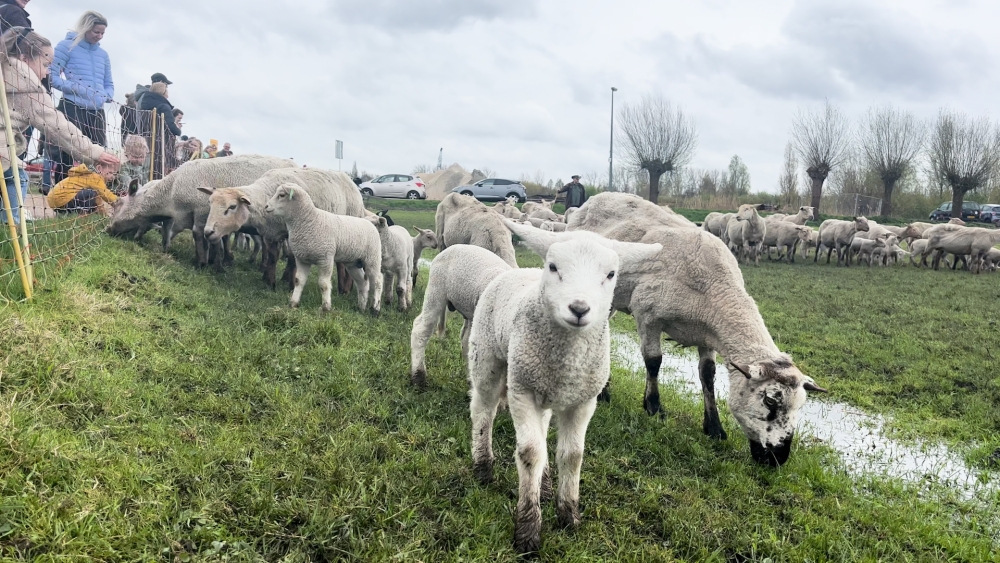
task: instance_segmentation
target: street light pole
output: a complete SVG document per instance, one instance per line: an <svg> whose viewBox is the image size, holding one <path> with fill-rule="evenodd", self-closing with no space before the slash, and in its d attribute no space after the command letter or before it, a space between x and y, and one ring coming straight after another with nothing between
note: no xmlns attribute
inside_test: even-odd
<svg viewBox="0 0 1000 563"><path fill-rule="evenodd" d="M610 137L609 160L609 180L608 191L614 191L613 186L613 156L614 110L614 94L618 89L615 87L611 87L611 128Z"/></svg>

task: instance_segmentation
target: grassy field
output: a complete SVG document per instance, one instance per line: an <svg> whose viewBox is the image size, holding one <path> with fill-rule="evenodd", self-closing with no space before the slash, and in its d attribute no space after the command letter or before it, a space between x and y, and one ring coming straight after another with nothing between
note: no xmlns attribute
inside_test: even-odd
<svg viewBox="0 0 1000 563"><path fill-rule="evenodd" d="M322 315L316 285L307 288L300 311L287 309L287 292L265 290L256 271L242 262L223 275L196 271L187 234L164 256L150 234L142 245L110 239L38 295L34 304L0 308L0 344L7 352L0 366L0 552L4 559L215 561L510 561L517 476L512 458L514 433L508 415L497 417L497 482L485 488L476 484L471 471L467 392L458 341L460 322L452 318L448 340L432 342L428 350L429 390L417 394L408 384L410 314L387 309L379 319L356 312L353 297L335 297L333 314ZM544 510L544 560L587 561L992 561L1000 543L994 510L916 492L896 481L853 477L841 468L835 453L818 443L797 443L790 462L779 470L755 466L737 424L723 408L730 441L715 443L701 435L701 406L665 387L661 396L667 416L650 418L641 409L642 380L615 367L613 403L601 405L590 427L581 483L583 525L576 532L557 529L552 505ZM746 281L778 343L838 399L894 414L908 434L976 444L971 455L985 466L986 452L1000 445L997 405L1000 383L989 363L997 348L998 277L899 268L890 270L842 269L809 263L745 269ZM390 213L398 224L430 227L434 213L399 209ZM630 319L618 314L615 328L628 331ZM524 265L539 264L538 258L518 252ZM426 276L422 273L415 306L419 308Z"/></svg>

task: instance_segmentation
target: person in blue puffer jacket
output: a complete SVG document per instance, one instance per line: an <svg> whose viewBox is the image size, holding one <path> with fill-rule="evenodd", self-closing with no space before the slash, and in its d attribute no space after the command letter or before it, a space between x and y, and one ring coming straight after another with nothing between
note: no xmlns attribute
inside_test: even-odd
<svg viewBox="0 0 1000 563"><path fill-rule="evenodd" d="M69 32L64 40L58 43L50 68L51 86L64 94L57 108L92 141L101 146L106 146L106 123L104 105L113 99L114 89L109 56L99 43L103 37L107 26L107 19L95 11L86 11L78 21L75 31ZM61 152L56 160L53 182L57 183L63 180L73 164L73 158L69 153Z"/></svg>

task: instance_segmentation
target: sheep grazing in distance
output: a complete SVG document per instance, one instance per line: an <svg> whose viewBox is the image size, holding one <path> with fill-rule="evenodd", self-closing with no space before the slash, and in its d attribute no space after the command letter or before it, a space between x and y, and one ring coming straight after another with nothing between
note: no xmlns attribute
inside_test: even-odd
<svg viewBox="0 0 1000 563"><path fill-rule="evenodd" d="M637 242L645 236L647 230L663 226L670 227L700 229L696 224L674 212L667 206L659 206L634 195L615 192L603 192L592 197L572 215L567 227L567 231L586 230L600 234L605 237L626 242Z"/></svg>
<svg viewBox="0 0 1000 563"><path fill-rule="evenodd" d="M725 237L728 224L730 219L735 216L735 213L726 213L712 212L705 216L702 227L704 230L711 233L721 239Z"/></svg>
<svg viewBox="0 0 1000 563"><path fill-rule="evenodd" d="M381 269L383 277L383 304L391 304L392 291L395 287L398 308L403 311L408 310L412 303L412 273L414 262L413 241L409 233L404 227L397 225L389 226L386 217L371 217L366 219L375 226L379 234L381 245Z"/></svg>
<svg viewBox="0 0 1000 563"><path fill-rule="evenodd" d="M198 268L208 264L210 246L204 236L204 225L210 211L209 197L196 188L207 186L217 188L250 184L272 169L297 167L293 160L250 154L219 159L205 159L188 161L159 181L151 182L140 189L131 187L127 195L120 198L112 208L112 215L106 230L109 234L121 236L130 233L144 234L153 223L162 221L161 233L164 252L168 250L172 237L190 228L194 236ZM224 246L228 244L228 236L219 243L210 245L216 254L215 268L222 271L222 262L232 257Z"/></svg>
<svg viewBox="0 0 1000 563"><path fill-rule="evenodd" d="M838 254L838 261L836 265L840 265L846 256L846 266L850 266L850 247L857 233L869 230L868 220L862 216L849 221L830 219L826 220L820 225L818 237L819 244L827 249L827 263L831 262L831 254L835 249ZM818 246L813 262L817 262L820 254Z"/></svg>
<svg viewBox="0 0 1000 563"><path fill-rule="evenodd" d="M504 218L494 212L474 198L451 192L438 205L435 217L435 233L438 240L439 248L443 249L455 244L471 244L485 248L496 254L513 267L517 267L513 245L509 233L503 225Z"/></svg>
<svg viewBox="0 0 1000 563"><path fill-rule="evenodd" d="M294 308L299 305L302 292L312 266L318 265L320 270L318 283L322 293L322 307L325 312L331 309L331 279L335 263L345 263L349 274L355 282L359 309L363 312L367 310L369 294L371 298L373 314L378 315L381 309L382 287L383 282L381 268L382 257L380 237L377 228L367 219L333 214L316 208L307 192L294 184L282 184L265 205L265 211L285 221L288 237L287 242L296 262L296 272L290 304Z"/></svg>
<svg viewBox="0 0 1000 563"><path fill-rule="evenodd" d="M552 232L562 232L566 231L567 227L565 223L549 221L545 221L540 225L541 230Z"/></svg>
<svg viewBox="0 0 1000 563"><path fill-rule="evenodd" d="M534 235L558 235L518 225L524 243L545 257L545 268L512 270L500 275L486 287L478 303L469 340L469 377L471 384L472 453L474 474L483 485L493 480L492 430L499 402L506 395L516 434L516 460L520 488L515 515L514 549L520 554L536 554L541 546L541 489L552 489L547 475L547 436L550 419L555 416L558 435L556 459L559 481L556 504L559 523L566 528L579 525L579 484L586 429L596 407L596 398L608 380L610 369L610 334L608 319L619 269L640 262L662 249L659 245L643 245L610 241L592 233L576 233L578 238L550 244L541 239L544 250L536 245Z"/></svg>
<svg viewBox="0 0 1000 563"><path fill-rule="evenodd" d="M810 239L810 233L815 232L808 227L787 221L771 221L767 226L762 244L767 250L769 259L772 246L779 249L778 259L787 258L790 263L794 263L795 253L799 244L807 245Z"/></svg>
<svg viewBox="0 0 1000 563"><path fill-rule="evenodd" d="M478 246L466 245L455 245L439 253L432 261L421 313L414 321L410 339L411 351L411 382L418 387L424 387L426 383L425 349L437 324L439 335L444 335L446 316L449 309L456 311L463 316L464 322L461 334L463 358L468 359L468 341L475 309L481 295L486 286L501 274L513 268L494 254Z"/></svg>
<svg viewBox="0 0 1000 563"><path fill-rule="evenodd" d="M259 178L245 186L217 188L199 186L198 190L209 196L209 213L204 225L204 234L208 241L213 243L235 232L248 232L262 237L264 243L264 255L261 264L265 283L274 290L277 283L276 271L281 243L288 237L284 221L264 211L267 202L281 184L295 184L308 193L317 208L336 214L363 217L367 214L362 199L353 182L345 173L313 168L280 168L266 172ZM293 257L289 253L285 276L289 282L293 282L295 265ZM346 269L338 266L338 276L341 286L347 281Z"/></svg>
<svg viewBox="0 0 1000 563"><path fill-rule="evenodd" d="M436 249L438 245L437 237L434 231L413 226L412 228L418 233L412 238L413 252L412 283L412 287L416 287L419 269L418 262L421 257L423 250L427 248Z"/></svg>
<svg viewBox="0 0 1000 563"><path fill-rule="evenodd" d="M928 239L927 248L936 252L931 266L937 271L944 253L950 253L961 256L964 261L966 255L971 256L971 264L968 265L973 274L980 274L984 268L985 258L994 245L1000 244L1000 230L969 227L965 227L953 232L938 232Z"/></svg>
<svg viewBox="0 0 1000 563"><path fill-rule="evenodd" d="M777 348L766 327L754 301L745 290L742 274L734 257L717 237L699 229L658 227L649 230L640 242L663 245L661 252L639 263L620 269L612 310L626 312L635 318L641 342L640 346L647 371L647 385L642 405L650 416L660 412L659 375L662 360L661 339L663 333L682 346L697 346L700 355L699 367L704 403L703 433L715 439L726 439L719 415L714 391L716 350L729 361L731 393L728 402L731 411L750 442L751 455L756 462L779 466L787 460L806 391L825 391L796 368L790 357ZM553 243L579 235L579 231L547 233L507 221L507 226L520 237ZM620 229L625 234L638 229ZM610 217L612 221L628 220Z"/></svg>

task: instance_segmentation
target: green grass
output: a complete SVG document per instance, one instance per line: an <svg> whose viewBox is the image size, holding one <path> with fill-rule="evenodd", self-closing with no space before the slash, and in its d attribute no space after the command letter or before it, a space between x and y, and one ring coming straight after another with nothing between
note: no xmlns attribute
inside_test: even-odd
<svg viewBox="0 0 1000 563"><path fill-rule="evenodd" d="M7 353L0 372L0 558L21 560L304 561L515 561L511 548L517 476L512 459L514 435L509 416L500 414L496 426L497 481L486 488L475 483L471 471L467 389L457 338L461 322L451 318L447 341L433 340L428 350L430 388L417 394L408 383L410 325L415 314L386 310L379 319L356 312L353 297L334 297L334 312L323 316L315 283L306 290L300 311L287 308L288 293L264 290L259 273L242 262L224 274L194 271L190 238L183 234L165 256L151 236L142 245L109 239L29 304L0 308L0 344ZM613 403L600 406L588 432L581 487L583 526L575 531L559 530L552 505L544 507L544 561L991 561L999 538L993 510L917 494L896 482L855 478L839 468L836 455L819 444L798 443L789 464L776 471L752 463L746 441L725 408L722 418L732 439L718 444L701 435L701 406L666 388L661 396L667 416L650 418L639 407L643 382L615 367ZM876 385L871 407L930 413L962 430L945 433L987 439L973 431L980 409L952 412L932 399L940 391L918 386L912 400L896 397L875 378L903 358L917 363L913 371L946 386L947 367L925 369L920 358L949 367L962 356L945 344L989 339L971 312L972 302L996 291L995 278L905 270L884 273L809 265L747 268L747 284L780 344L839 399L863 402L862 390ZM925 355L913 340L938 325L968 333L938 340ZM935 296L966 290L957 314ZM985 401L987 384L962 390ZM904 316L892 325L875 324L890 313ZM846 342L855 326L874 332ZM426 275L422 273L415 306L419 310ZM539 264L538 258L518 252L525 264Z"/></svg>

